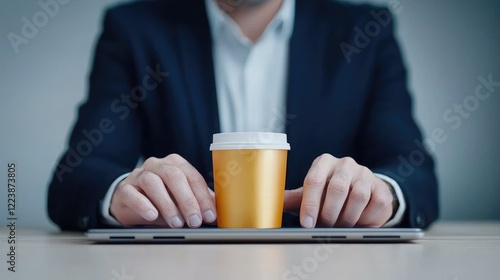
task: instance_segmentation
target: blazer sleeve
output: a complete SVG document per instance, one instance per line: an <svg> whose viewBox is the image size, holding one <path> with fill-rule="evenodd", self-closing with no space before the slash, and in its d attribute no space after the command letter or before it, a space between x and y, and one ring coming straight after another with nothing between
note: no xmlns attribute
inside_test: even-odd
<svg viewBox="0 0 500 280"><path fill-rule="evenodd" d="M134 78L134 73L129 46L124 29L110 10L105 14L103 32L97 44L93 66L90 76L88 97L84 104L80 106L76 123L71 134L66 152L62 156L51 181L48 192L48 212L51 220L64 230L84 230L91 228L104 226L99 210L101 201L113 181L122 174L129 172L134 168L140 156L142 128L140 120L142 108L127 101L133 86L139 84Z"/></svg>
<svg viewBox="0 0 500 280"><path fill-rule="evenodd" d="M374 75L370 88L369 106L363 122L364 126L360 130L357 141L360 148L359 161L371 168L373 172L384 174L396 180L403 192L407 205L407 209L401 226L427 228L432 222L438 218L438 200L437 181L434 169L434 162L432 158L422 145L422 136L412 115L412 101L407 89L407 75L400 51L394 35L393 26L393 19L387 26L382 28L377 40L372 42L375 48Z"/></svg>

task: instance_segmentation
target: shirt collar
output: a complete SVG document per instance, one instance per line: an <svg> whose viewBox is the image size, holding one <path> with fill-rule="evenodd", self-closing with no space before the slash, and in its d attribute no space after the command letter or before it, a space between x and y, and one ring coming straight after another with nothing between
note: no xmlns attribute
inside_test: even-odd
<svg viewBox="0 0 500 280"><path fill-rule="evenodd" d="M240 40L250 43L250 40L243 35L239 27L219 6L216 2L216 0L205 0L206 4L206 10L210 27L212 33L212 37L216 39L223 34L224 29L227 28L236 36L240 38ZM292 36L295 14L295 0L283 0L282 5L274 18L270 23L264 32L263 36L272 31L277 32L278 36L283 36L282 39L288 39Z"/></svg>

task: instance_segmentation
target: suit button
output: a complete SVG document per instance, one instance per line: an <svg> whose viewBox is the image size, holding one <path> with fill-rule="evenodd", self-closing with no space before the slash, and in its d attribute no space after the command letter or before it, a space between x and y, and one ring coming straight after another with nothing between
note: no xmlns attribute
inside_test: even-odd
<svg viewBox="0 0 500 280"><path fill-rule="evenodd" d="M418 228L423 228L427 226L427 220L424 214L420 212L418 212L415 218L415 223Z"/></svg>
<svg viewBox="0 0 500 280"><path fill-rule="evenodd" d="M85 229L87 229L89 222L89 216L82 216L84 217L80 217L79 216L80 220L79 224L80 228Z"/></svg>

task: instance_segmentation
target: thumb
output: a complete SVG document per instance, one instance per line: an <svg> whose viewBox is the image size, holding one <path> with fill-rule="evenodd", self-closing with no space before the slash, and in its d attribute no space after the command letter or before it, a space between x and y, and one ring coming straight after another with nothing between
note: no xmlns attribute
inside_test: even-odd
<svg viewBox="0 0 500 280"><path fill-rule="evenodd" d="M299 213L301 205L303 192L303 187L300 188L291 190L287 190L285 191L284 200L284 212L292 212Z"/></svg>

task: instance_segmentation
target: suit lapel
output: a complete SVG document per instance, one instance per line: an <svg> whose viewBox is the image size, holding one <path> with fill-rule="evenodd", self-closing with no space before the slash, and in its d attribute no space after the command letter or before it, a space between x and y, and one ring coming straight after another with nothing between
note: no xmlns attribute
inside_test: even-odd
<svg viewBox="0 0 500 280"><path fill-rule="evenodd" d="M178 37L181 67L184 79L184 83L189 100L191 112L194 121L192 134L186 137L193 137L199 150L197 154L199 157L197 160L204 163L204 170L211 171L211 157L209 157L209 146L212 141L212 134L216 133L220 131L216 92L212 53L212 40L205 8L203 1L195 1L195 3L190 2L184 8L190 11L184 19L183 24L179 24L177 32Z"/></svg>
<svg viewBox="0 0 500 280"><path fill-rule="evenodd" d="M290 43L289 56L289 67L287 91L287 132L289 141L292 146L304 148L304 142L307 141L309 130L313 121L308 111L314 110L314 107L317 103L321 93L321 57L319 49L321 42L318 42L318 36L316 35L319 31L314 19L314 1L306 0L296 0L296 11L294 29Z"/></svg>

